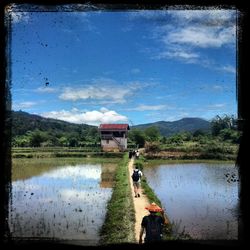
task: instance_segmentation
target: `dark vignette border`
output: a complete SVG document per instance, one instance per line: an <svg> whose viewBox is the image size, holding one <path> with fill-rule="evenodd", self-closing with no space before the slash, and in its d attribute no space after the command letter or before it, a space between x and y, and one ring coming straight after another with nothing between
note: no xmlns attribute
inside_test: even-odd
<svg viewBox="0 0 250 250"><path fill-rule="evenodd" d="M182 7L188 6L192 8L207 7L224 7L228 8L233 7L237 9L241 14L238 20L237 39L238 37L237 56L237 84L236 84L238 108L238 128L242 133L236 164L239 168L240 180L240 196L239 237L238 241L183 241L167 242L153 247L186 247L217 247L221 248L226 247L237 247L245 245L248 241L249 236L248 232L249 216L248 211L249 205L249 199L246 195L248 181L247 162L247 156L246 152L249 135L248 127L249 123L249 117L247 107L248 90L247 86L248 82L247 61L249 53L249 40L247 32L249 30L249 11L247 4L237 3L237 1L226 0L208 1L203 1L202 5L197 1L184 0L154 1L111 1L57 0L19 0L13 1L9 0L1 0L0 20L1 30L0 34L1 64L0 72L1 76L0 91L1 126L0 133L1 148L0 165L0 181L1 187L0 192L1 202L0 219L1 241L4 247L8 247L17 248L21 246L26 248L37 246L45 247L50 246L64 248L80 247L81 246L65 245L54 242L31 241L19 243L11 241L11 237L8 228L8 211L9 193L11 193L11 149L10 145L11 137L11 118L10 114L11 106L11 84L10 80L11 72L6 70L9 63L8 58L11 48L8 47L7 37L8 31L11 27L5 26L4 17L4 12L6 5L13 3L20 4L42 5L48 8L54 5L73 4L86 4L90 10L98 8L113 11L119 10L140 9L166 9L170 6ZM152 246L128 244L122 245L118 245L94 247L89 248L100 248L104 249L109 247L116 248L147 248Z"/></svg>

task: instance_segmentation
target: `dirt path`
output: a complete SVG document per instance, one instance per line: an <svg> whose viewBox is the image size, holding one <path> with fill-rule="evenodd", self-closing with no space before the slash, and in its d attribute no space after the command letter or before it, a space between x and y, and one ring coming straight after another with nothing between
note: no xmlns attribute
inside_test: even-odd
<svg viewBox="0 0 250 250"><path fill-rule="evenodd" d="M133 182L131 176L133 172L133 169L134 159L131 159L128 165L129 172L130 178L129 177L130 181L131 189L133 197L133 201L135 208L135 215L136 219L135 226L135 232L136 242L139 243L139 236L141 225L141 223L143 216L148 215L148 211L144 208L149 204L149 202L147 198L142 189L141 188L140 194L141 196L136 198L134 197L134 193Z"/></svg>

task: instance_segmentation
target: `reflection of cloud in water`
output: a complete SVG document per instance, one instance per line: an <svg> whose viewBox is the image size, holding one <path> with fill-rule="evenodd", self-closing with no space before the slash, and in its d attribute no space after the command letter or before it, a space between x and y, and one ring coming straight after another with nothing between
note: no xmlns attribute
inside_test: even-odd
<svg viewBox="0 0 250 250"><path fill-rule="evenodd" d="M24 181L19 181L13 182L11 210L10 213L10 229L14 237L57 237L61 239L93 240L98 241L99 237L98 232L105 218L107 201L111 198L112 188L101 188L99 184L101 177L101 173L102 169L101 165L78 165L76 166L69 166L62 168L53 170L42 175L31 178Z"/></svg>
<svg viewBox="0 0 250 250"><path fill-rule="evenodd" d="M70 166L60 169L57 169L47 173L46 173L41 176L48 178L62 179L75 178L81 178L100 179L101 173L101 165L90 165L86 164L88 165L84 165Z"/></svg>
<svg viewBox="0 0 250 250"><path fill-rule="evenodd" d="M16 191L17 190L24 190L25 188L25 191L35 191L40 189L42 187L38 184L29 184L25 181L16 181L12 183L12 193Z"/></svg>
<svg viewBox="0 0 250 250"><path fill-rule="evenodd" d="M60 190L60 193L62 200L80 201L81 200L90 203L94 202L98 202L98 199L105 199L110 197L110 190L112 189L101 189L103 190L90 189L81 191L77 190L69 189L62 189L64 190ZM102 203L101 201L100 203Z"/></svg>

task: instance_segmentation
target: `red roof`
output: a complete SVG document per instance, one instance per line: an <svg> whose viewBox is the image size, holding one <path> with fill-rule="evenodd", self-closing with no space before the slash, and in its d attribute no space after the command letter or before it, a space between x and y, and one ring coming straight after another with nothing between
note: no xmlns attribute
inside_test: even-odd
<svg viewBox="0 0 250 250"><path fill-rule="evenodd" d="M128 124L100 124L99 129L104 130L128 130L130 129Z"/></svg>

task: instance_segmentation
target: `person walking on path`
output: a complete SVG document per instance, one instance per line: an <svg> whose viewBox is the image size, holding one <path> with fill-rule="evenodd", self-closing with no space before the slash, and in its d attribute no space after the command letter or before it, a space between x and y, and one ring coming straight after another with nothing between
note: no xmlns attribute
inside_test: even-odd
<svg viewBox="0 0 250 250"><path fill-rule="evenodd" d="M136 150L135 156L136 154L136 159L139 159L139 153L140 155L139 150Z"/></svg>
<svg viewBox="0 0 250 250"><path fill-rule="evenodd" d="M134 190L135 196L136 197L140 197L140 190L141 180L142 174L141 170L139 170L138 166L136 166L131 177L132 177Z"/></svg>
<svg viewBox="0 0 250 250"><path fill-rule="evenodd" d="M150 213L150 214L143 217L141 224L141 228L139 238L139 244L142 244L142 239L144 232L145 234L144 242L147 243L157 242L162 240L162 236L163 226L165 224L167 225L169 222L164 213L164 210L158 206L158 205L153 202L149 206L145 207ZM159 211L161 215L158 215Z"/></svg>

